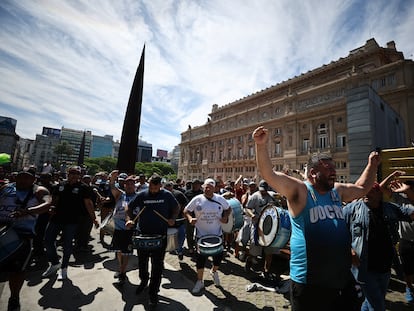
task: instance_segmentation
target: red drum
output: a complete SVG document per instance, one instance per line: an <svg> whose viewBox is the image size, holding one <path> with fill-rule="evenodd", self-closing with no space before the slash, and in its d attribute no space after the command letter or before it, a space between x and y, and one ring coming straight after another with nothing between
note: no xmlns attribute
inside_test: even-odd
<svg viewBox="0 0 414 311"><path fill-rule="evenodd" d="M259 221L257 225L258 235L258 243L262 246L267 247L271 247L282 248L286 245L290 238L291 230L291 225L289 216L288 211L276 206L271 205L267 205L263 210L260 216Z"/></svg>

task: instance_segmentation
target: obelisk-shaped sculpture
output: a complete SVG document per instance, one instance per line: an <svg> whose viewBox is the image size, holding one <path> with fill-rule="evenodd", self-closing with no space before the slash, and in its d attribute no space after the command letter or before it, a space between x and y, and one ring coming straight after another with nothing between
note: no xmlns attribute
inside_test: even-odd
<svg viewBox="0 0 414 311"><path fill-rule="evenodd" d="M134 174L136 160L138 141L140 123L143 91L144 68L145 52L145 45L144 45L139 63L132 87L126 112L123 127L120 144L118 158L117 167L120 172L124 172L130 174Z"/></svg>

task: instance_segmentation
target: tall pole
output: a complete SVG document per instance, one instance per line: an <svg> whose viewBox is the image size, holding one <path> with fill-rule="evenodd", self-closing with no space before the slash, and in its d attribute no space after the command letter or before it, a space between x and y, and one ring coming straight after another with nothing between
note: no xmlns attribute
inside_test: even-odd
<svg viewBox="0 0 414 311"><path fill-rule="evenodd" d="M121 172L125 172L129 174L134 174L136 160L138 141L140 123L143 91L144 68L145 52L145 45L144 45L141 56L140 61L133 83L125 116L124 121L120 144L118 158L117 167Z"/></svg>

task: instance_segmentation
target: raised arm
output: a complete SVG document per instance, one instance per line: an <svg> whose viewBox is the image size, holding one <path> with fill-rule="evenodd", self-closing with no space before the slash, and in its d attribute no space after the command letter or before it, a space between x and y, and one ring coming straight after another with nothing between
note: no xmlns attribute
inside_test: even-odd
<svg viewBox="0 0 414 311"><path fill-rule="evenodd" d="M287 198L289 210L293 216L297 216L302 210L306 204L307 190L305 184L300 180L280 172L274 172L267 146L268 140L268 129L261 126L254 130L253 135L256 145L256 160L260 173L272 188L277 189L277 191Z"/></svg>
<svg viewBox="0 0 414 311"><path fill-rule="evenodd" d="M349 202L355 199L362 197L370 191L376 180L376 176L378 167L380 163L380 157L378 151L372 151L369 156L367 165L355 184L349 183L345 184L339 183L335 183L335 187L342 198L343 202Z"/></svg>

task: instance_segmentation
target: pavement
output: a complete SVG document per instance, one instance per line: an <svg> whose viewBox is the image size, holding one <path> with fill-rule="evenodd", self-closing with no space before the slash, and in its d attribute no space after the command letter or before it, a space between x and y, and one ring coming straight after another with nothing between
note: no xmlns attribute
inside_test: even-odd
<svg viewBox="0 0 414 311"><path fill-rule="evenodd" d="M130 256L126 283L121 286L117 284L116 280L113 276L117 268L117 263L114 253L110 252L100 243L98 230L92 229L89 252L77 253L72 256L68 270L68 279L64 281L57 281L56 276L49 278L40 277L48 265L44 258L37 261L32 261L23 286L20 299L21 310L98 310L102 311L111 310L171 310L224 311L259 310L290 310L288 295L276 292L279 282L264 281L257 272L244 272L244 264L230 252L224 259L219 271L221 286L216 287L208 272L211 262L209 260L204 276L205 289L198 295L190 294L196 278L195 263L192 257L186 254L181 262L176 255L166 253L165 266L159 296L160 300L156 307L149 306L147 289L139 295L134 294L139 283L138 274L138 260L136 255ZM387 297L387 310L403 311L414 310L413 305L406 304L404 298L404 283L393 275ZM0 275L0 310L7 310L7 303L10 293L4 271ZM280 255L273 258L272 271L276 274L288 274L288 261ZM104 240L109 243L111 238L107 235ZM246 290L246 286L250 286L251 291Z"/></svg>

